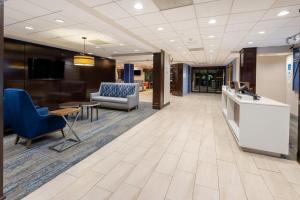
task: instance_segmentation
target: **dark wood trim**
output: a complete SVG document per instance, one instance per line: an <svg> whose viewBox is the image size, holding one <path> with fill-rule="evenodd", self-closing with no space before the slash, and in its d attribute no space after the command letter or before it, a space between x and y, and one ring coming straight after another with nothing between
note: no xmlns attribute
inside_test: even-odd
<svg viewBox="0 0 300 200"><path fill-rule="evenodd" d="M153 54L153 106L152 104L153 109L162 109L164 106L164 53L162 50L161 52Z"/></svg>
<svg viewBox="0 0 300 200"><path fill-rule="evenodd" d="M5 199L3 192L3 131L4 133L3 126L3 82L3 54L4 38L3 34L4 30L3 23L4 25L4 0L0 0L0 28L1 26L0 33L0 120L0 165L0 188L1 186L0 193L0 200Z"/></svg>

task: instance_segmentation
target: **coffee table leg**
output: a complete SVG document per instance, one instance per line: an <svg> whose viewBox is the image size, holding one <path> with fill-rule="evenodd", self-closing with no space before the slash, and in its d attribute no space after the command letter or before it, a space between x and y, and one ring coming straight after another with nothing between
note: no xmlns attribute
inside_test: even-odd
<svg viewBox="0 0 300 200"><path fill-rule="evenodd" d="M63 116L64 120L65 120L67 125L69 128L68 132L67 133L67 134L71 131L78 141L79 142L81 142L80 138L78 136L74 130L73 131L73 127L78 118L79 114L79 112L78 112L73 122L72 123L72 124L69 123L67 119Z"/></svg>
<svg viewBox="0 0 300 200"><path fill-rule="evenodd" d="M83 107L81 107L81 120L83 120Z"/></svg>
<svg viewBox="0 0 300 200"><path fill-rule="evenodd" d="M87 105L86 110L87 108L87 120L89 117L89 107Z"/></svg>
<svg viewBox="0 0 300 200"><path fill-rule="evenodd" d="M98 121L98 115L99 111L97 110L99 109L98 106L96 106L97 118Z"/></svg>
<svg viewBox="0 0 300 200"><path fill-rule="evenodd" d="M91 123L93 120L93 107L90 107L91 111Z"/></svg>

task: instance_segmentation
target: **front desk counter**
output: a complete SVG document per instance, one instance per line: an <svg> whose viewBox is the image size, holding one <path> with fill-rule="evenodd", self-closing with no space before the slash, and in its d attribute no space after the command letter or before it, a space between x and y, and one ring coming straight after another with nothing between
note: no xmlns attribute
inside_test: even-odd
<svg viewBox="0 0 300 200"><path fill-rule="evenodd" d="M236 94L234 90L228 89L223 85L222 92L222 112L239 146L246 149L279 155L288 155L289 151L289 135L290 113L290 106L268 98L262 97L258 100L253 100L252 96L240 94Z"/></svg>

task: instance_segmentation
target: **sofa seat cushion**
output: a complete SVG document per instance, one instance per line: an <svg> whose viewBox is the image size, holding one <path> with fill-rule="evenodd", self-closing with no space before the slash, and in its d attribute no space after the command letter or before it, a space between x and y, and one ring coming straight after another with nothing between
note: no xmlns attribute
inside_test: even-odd
<svg viewBox="0 0 300 200"><path fill-rule="evenodd" d="M96 96L95 98L94 96L92 100L100 101L105 102L120 103L127 104L128 100L127 98L113 97L100 96Z"/></svg>

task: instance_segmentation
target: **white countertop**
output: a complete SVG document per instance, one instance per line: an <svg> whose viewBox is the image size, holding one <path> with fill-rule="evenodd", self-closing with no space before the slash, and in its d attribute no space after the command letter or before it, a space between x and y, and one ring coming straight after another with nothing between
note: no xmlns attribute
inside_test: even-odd
<svg viewBox="0 0 300 200"><path fill-rule="evenodd" d="M264 97L262 97L258 100L253 100L253 97L248 95L240 94L235 94L235 91L231 89L227 90L224 86L222 89L223 92L229 96L235 101L238 103L255 104L261 105L278 106L291 107L288 105L274 100ZM243 98L240 98L241 97Z"/></svg>

